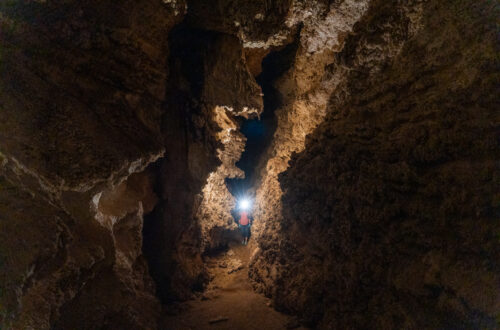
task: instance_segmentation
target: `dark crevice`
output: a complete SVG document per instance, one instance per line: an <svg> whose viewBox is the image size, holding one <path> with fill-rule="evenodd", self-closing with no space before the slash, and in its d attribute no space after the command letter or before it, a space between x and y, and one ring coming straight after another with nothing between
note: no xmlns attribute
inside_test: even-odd
<svg viewBox="0 0 500 330"><path fill-rule="evenodd" d="M297 37L296 40L278 51L272 52L263 59L262 66L262 73L255 79L261 87L263 93L264 109L259 119L253 119L244 121L240 130L247 139L245 149L240 159L235 165L242 169L245 173L245 179L226 179L226 183L231 193L236 196L244 195L252 186L255 178L257 166L264 152L269 146L277 126L277 119L274 112L282 105L282 96L278 90L274 87L275 82L292 66L299 43Z"/></svg>
<svg viewBox="0 0 500 330"><path fill-rule="evenodd" d="M158 181L154 192L161 198L152 212L144 216L143 235L143 253L147 261L150 274L156 286L156 294L164 305L187 298L192 291L200 291L206 278L184 280L183 271L179 258L178 248L184 241L195 242L199 229L193 221L192 212L195 194L199 192L205 181L201 178L217 165L216 160L208 159L201 159L207 168L207 173L197 173L198 178L193 177L186 165L189 157L188 150L191 145L202 142L206 146L215 149L217 142L203 130L197 129L193 121L194 116L203 116L200 99L203 91L206 59L210 54L219 33L191 28L182 22L169 33L169 47L170 51L168 63L169 75L161 127L167 153L156 168Z"/></svg>

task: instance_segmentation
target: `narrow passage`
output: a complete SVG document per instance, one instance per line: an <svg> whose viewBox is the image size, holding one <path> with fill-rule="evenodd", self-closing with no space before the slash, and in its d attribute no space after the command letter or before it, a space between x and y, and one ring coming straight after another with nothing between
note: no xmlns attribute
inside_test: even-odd
<svg viewBox="0 0 500 330"><path fill-rule="evenodd" d="M197 299L177 304L169 308L170 315L165 315L163 329L232 329L257 329L261 330L268 329L306 329L300 327L296 319L281 313L273 309L269 300L262 295L254 292L248 277L248 265L252 254L256 247L254 241L245 246L241 245L241 237L235 237L228 245L228 249L215 255L206 257L206 261L212 280L204 293L200 294Z"/></svg>

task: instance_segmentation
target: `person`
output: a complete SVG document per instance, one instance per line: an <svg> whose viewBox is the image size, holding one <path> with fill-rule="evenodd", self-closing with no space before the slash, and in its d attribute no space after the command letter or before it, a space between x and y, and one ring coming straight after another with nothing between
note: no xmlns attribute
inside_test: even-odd
<svg viewBox="0 0 500 330"><path fill-rule="evenodd" d="M250 229L253 222L253 218L249 213L248 211L244 210L243 210L239 212L238 225L238 226L243 237L243 238L242 244L247 246L250 235Z"/></svg>

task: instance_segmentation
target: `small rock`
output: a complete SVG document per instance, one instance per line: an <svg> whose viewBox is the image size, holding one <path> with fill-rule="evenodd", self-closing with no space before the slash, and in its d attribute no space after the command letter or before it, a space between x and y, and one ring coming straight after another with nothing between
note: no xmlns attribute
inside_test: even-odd
<svg viewBox="0 0 500 330"><path fill-rule="evenodd" d="M226 317L222 316L219 316L213 319L208 322L209 324L213 324L221 322L222 322L230 320Z"/></svg>
<svg viewBox="0 0 500 330"><path fill-rule="evenodd" d="M239 270L243 268L243 264L240 259L233 258L228 261L228 274L230 274Z"/></svg>

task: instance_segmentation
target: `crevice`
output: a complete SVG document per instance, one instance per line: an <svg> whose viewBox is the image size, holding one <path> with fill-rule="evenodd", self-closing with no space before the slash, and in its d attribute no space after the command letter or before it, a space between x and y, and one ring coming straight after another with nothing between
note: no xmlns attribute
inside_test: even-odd
<svg viewBox="0 0 500 330"><path fill-rule="evenodd" d="M277 125L277 119L275 115L275 111L282 106L283 98L280 92L275 86L276 81L292 67L299 44L298 34L297 38L291 43L276 51L271 52L262 60L262 72L255 78L263 91L264 110L260 117L243 121L240 130L246 137L246 142L245 149L236 165L245 172L245 178L234 178L226 179L226 183L230 192L235 196L241 196L246 194L254 185L261 160L272 141Z"/></svg>
<svg viewBox="0 0 500 330"><path fill-rule="evenodd" d="M167 152L157 168L158 178L155 188L160 200L155 209L144 217L143 239L143 252L148 264L150 274L156 285L156 293L162 304L170 304L176 301L190 299L194 292L201 291L207 281L205 267L201 258L201 226L195 214L200 205L202 197L202 188L206 183L208 176L220 164L216 151L221 145L215 138L219 128L212 118L212 110L205 102L207 70L210 70L209 62L219 40L224 37L221 33L191 27L182 22L169 33L169 76L161 128Z"/></svg>
<svg viewBox="0 0 500 330"><path fill-rule="evenodd" d="M143 253L147 261L150 275L155 283L157 296L163 304L168 304L180 299L185 299L188 295L181 289L175 287L176 278L182 271L178 251L182 234L186 232L193 223L190 211L193 207L195 190L195 183L186 166L189 159L189 145L191 141L191 133L198 134L197 138L203 139L202 133L195 125L192 120L193 116L201 116L198 101L201 97L204 81L204 70L203 59L204 51L213 40L214 33L198 30L194 30L181 23L172 30L169 35L169 76L161 128L168 152L154 170L159 174L154 189L160 200L152 212L144 216L143 235ZM185 283L187 291L200 287L199 283Z"/></svg>

